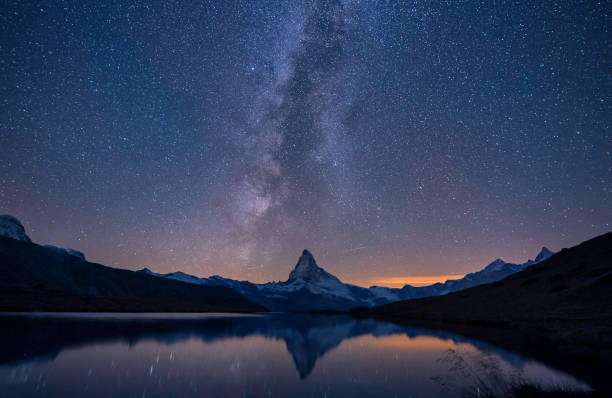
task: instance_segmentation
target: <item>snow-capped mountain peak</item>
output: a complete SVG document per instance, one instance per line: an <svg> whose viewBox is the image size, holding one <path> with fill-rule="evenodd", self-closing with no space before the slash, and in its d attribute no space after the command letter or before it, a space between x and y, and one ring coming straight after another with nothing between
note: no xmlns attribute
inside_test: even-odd
<svg viewBox="0 0 612 398"><path fill-rule="evenodd" d="M538 255L536 256L535 261L536 263L547 259L553 255L555 253L551 251L546 247L542 247L542 248Z"/></svg>
<svg viewBox="0 0 612 398"><path fill-rule="evenodd" d="M20 221L16 218L10 215L0 215L0 235L8 237L17 240L31 243L32 242L26 233L24 228Z"/></svg>
<svg viewBox="0 0 612 398"><path fill-rule="evenodd" d="M292 282L298 279L300 279L308 283L316 283L322 279L330 278L337 279L337 278L318 266L313 256L309 251L304 249L295 267L290 274L287 282Z"/></svg>
<svg viewBox="0 0 612 398"><path fill-rule="evenodd" d="M480 273L503 272L510 272L512 273L517 272L527 267L547 259L556 253L554 253L544 246L534 260L528 260L527 262L520 264L515 264L506 262L499 258L494 261L485 267ZM479 272L475 273L478 274Z"/></svg>
<svg viewBox="0 0 612 398"><path fill-rule="evenodd" d="M336 277L317 265L313 256L309 251L305 249L299 259L295 267L291 272L287 281L277 285L275 290L298 290L304 288L314 294L318 294L335 296L350 300L355 300L349 288Z"/></svg>
<svg viewBox="0 0 612 398"><path fill-rule="evenodd" d="M489 271L499 271L503 269L503 268L507 263L502 260L502 259L499 258L497 259L486 266L484 270Z"/></svg>

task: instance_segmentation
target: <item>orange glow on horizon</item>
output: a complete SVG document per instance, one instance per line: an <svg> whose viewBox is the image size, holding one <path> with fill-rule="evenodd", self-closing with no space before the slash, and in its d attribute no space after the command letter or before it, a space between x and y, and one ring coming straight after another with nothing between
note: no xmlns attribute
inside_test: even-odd
<svg viewBox="0 0 612 398"><path fill-rule="evenodd" d="M448 280L456 280L464 277L464 275L431 275L429 276L413 276L391 277L373 279L371 284L377 286L398 287L402 287L407 284L414 286L425 286L437 283L442 283Z"/></svg>

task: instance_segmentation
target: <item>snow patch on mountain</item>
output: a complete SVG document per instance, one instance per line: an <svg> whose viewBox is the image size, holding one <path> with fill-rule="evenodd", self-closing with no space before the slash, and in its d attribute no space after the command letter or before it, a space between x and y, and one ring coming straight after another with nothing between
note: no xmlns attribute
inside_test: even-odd
<svg viewBox="0 0 612 398"><path fill-rule="evenodd" d="M386 300L390 302L399 300L398 292L399 294L399 289L395 289L386 287L377 286L373 286L368 289L373 295L377 299L382 299Z"/></svg>
<svg viewBox="0 0 612 398"><path fill-rule="evenodd" d="M51 245L44 245L44 247L52 249L78 258L83 261L86 261L85 255L81 252L73 249L68 248L64 248Z"/></svg>

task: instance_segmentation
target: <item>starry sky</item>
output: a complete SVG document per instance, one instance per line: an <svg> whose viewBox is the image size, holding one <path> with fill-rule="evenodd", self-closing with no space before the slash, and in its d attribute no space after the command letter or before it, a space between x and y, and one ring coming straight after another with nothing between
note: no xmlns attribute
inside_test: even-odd
<svg viewBox="0 0 612 398"><path fill-rule="evenodd" d="M200 276L219 275L258 282L286 279L303 248L311 250L320 265L344 281L369 286L375 281L439 278L476 271L497 257L520 263L534 257L543 245L557 251L612 229L612 40L609 30L611 7L606 1L325 1L164 1L155 2L53 1L5 1L0 8L0 212L18 216L34 241L82 250L91 261L135 270L146 266L159 273L180 270Z"/></svg>

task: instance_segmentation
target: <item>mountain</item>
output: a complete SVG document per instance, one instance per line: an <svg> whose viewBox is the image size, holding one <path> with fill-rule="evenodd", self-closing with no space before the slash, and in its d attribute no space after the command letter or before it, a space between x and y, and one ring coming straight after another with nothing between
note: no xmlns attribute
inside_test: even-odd
<svg viewBox="0 0 612 398"><path fill-rule="evenodd" d="M128 270L112 268L89 262L79 252L52 246L43 246L33 243L27 236L21 223L13 217L1 216L0 221L0 311L190 311L231 311L236 312L265 311L265 308L250 301L234 290L223 286L201 286L146 275Z"/></svg>
<svg viewBox="0 0 612 398"><path fill-rule="evenodd" d="M154 273L146 268L137 272L201 285L229 287L241 293L249 299L273 311L305 312L335 310L347 310L353 307L358 303L367 303L367 301L359 300L355 294L355 289L362 290L367 293L368 289L342 283L338 278L318 266L313 256L308 250L304 250L295 267L291 272L287 281L257 284L246 281L238 281L215 275L208 278L200 278L180 272L165 274Z"/></svg>
<svg viewBox="0 0 612 398"><path fill-rule="evenodd" d="M409 319L448 321L466 323L503 325L507 327L526 328L536 325L542 330L549 330L554 339L560 333L567 341L571 335L574 341L588 340L597 341L612 341L612 231L561 252L504 279L443 296L401 301L373 308L355 310L356 314L361 314ZM549 253L544 250L544 257Z"/></svg>
<svg viewBox="0 0 612 398"><path fill-rule="evenodd" d="M26 233L24 228L20 221L16 218L12 216L8 215L0 215L0 236L5 236L17 240L27 242L32 242Z"/></svg>
<svg viewBox="0 0 612 398"><path fill-rule="evenodd" d="M535 259L535 263L537 263L547 259L553 255L556 254L548 249L549 248L543 247L539 254L537 255Z"/></svg>
<svg viewBox="0 0 612 398"><path fill-rule="evenodd" d="M555 254L544 246L534 260L530 260L521 264L517 264L505 262L501 259L497 259L478 272L468 274L463 278L455 280L449 280L443 283L437 283L429 286L417 287L406 285L402 289L401 299L411 299L442 295L466 289L483 284L497 281L547 259Z"/></svg>
<svg viewBox="0 0 612 398"><path fill-rule="evenodd" d="M10 215L0 215L0 236L3 236L24 242L32 243L30 237L26 234L25 229L20 221L16 218ZM68 248L63 248L51 245L45 245L45 247L72 255L77 257L84 261L86 260L84 255L82 252Z"/></svg>
<svg viewBox="0 0 612 398"><path fill-rule="evenodd" d="M534 259L521 264L506 263L499 258L480 271L467 275L463 278L421 287L407 285L400 289L376 286L366 288L344 283L335 276L318 266L313 256L308 250L304 250L286 281L257 284L246 281L238 281L215 275L207 278L201 278L181 272L161 274L145 269L136 272L137 277L155 278L157 284L160 278L204 287L217 289L220 293L219 300L209 295L200 302L190 295L173 289L169 292L162 293L145 289L131 290L126 284L117 282L113 273L130 271L115 269L87 262L84 254L76 250L47 245L40 246L32 242L20 221L11 216L0 216L0 259L3 270L9 275L0 285L5 287L4 308L31 306L43 309L77 305L81 308L87 308L86 302L91 302L92 309L100 304L105 308L115 308L116 304L108 301L112 298L124 300L122 305L139 302L136 308L153 308L151 302L161 302L163 294L171 294L164 303L174 302L170 308L180 307L179 303L195 303L202 306L214 302L220 304L225 296L249 300L255 307L250 307L240 299L236 301L241 309L254 308L293 312L343 311L356 307L365 306L371 307L402 300L442 295L499 280L548 258L554 253L544 247ZM41 290L34 288L36 283L48 290L45 295L56 295L55 300L43 300ZM22 292L24 299L16 301L19 289L29 289L28 293ZM69 299L61 300L57 294L70 294ZM140 280L135 280L131 283L148 285ZM32 301L27 305L23 304L27 296ZM109 285L108 280L113 280L116 286ZM28 267L30 274L24 273ZM144 292L151 292L148 297Z"/></svg>
<svg viewBox="0 0 612 398"><path fill-rule="evenodd" d="M335 276L318 266L313 256L308 250L304 250L286 282L273 282L262 284L257 284L246 281L238 281L217 276L201 278L181 272L175 272L167 274L157 274L146 268L138 272L195 284L214 286L226 286L238 291L251 300L273 311L309 312L334 310L341 311L360 306L373 306L385 304L399 300L441 295L475 286L481 284L499 280L513 273L518 272L551 256L553 253L544 247L535 259L521 264L506 263L500 259L496 260L477 273L467 274L464 278L422 287L406 285L402 289L375 286L366 288L344 283Z"/></svg>

